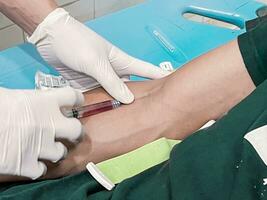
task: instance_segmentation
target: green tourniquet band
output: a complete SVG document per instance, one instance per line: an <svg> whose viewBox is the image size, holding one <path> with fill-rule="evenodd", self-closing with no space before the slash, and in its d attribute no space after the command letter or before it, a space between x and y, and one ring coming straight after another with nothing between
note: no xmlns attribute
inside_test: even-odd
<svg viewBox="0 0 267 200"><path fill-rule="evenodd" d="M267 17L262 17L247 22L246 24L247 32L243 34L238 37L238 42L240 50L241 53L245 64L250 75L255 85L257 86L263 82L267 77L267 41L266 37L267 33Z"/></svg>
<svg viewBox="0 0 267 200"><path fill-rule="evenodd" d="M119 183L126 179L134 176L148 169L165 161L169 159L170 153L173 147L181 141L166 139L165 137L160 139L146 145L126 154L117 157L97 164L97 166L104 175L108 178L115 184Z"/></svg>

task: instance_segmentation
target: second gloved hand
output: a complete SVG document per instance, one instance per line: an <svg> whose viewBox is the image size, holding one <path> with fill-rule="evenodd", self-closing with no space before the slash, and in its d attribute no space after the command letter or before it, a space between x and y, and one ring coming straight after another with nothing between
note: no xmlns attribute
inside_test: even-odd
<svg viewBox="0 0 267 200"><path fill-rule="evenodd" d="M129 104L134 100L134 96L120 78L130 75L136 75L148 78L155 79L161 78L169 74L169 73L153 65L132 57L119 49L87 27L73 18L63 8L58 8L48 15L45 20L41 23L29 39L30 42L36 45L38 50L43 58L51 65L58 69L66 66L71 69L88 75L93 78L102 85L103 88L112 96L123 103Z"/></svg>
<svg viewBox="0 0 267 200"><path fill-rule="evenodd" d="M18 90L12 90L0 88L0 108L1 112L0 117L0 174L5 175L11 175L27 177L34 179L38 178L46 173L46 165L39 160L46 160L56 162L63 158L67 152L66 147L61 143L56 141L56 139L67 139L71 141L76 141L82 135L82 126L78 119L67 118L60 112L60 107L65 106L74 106L83 102L83 95L79 92L69 87L70 88L57 89L46 91Z"/></svg>

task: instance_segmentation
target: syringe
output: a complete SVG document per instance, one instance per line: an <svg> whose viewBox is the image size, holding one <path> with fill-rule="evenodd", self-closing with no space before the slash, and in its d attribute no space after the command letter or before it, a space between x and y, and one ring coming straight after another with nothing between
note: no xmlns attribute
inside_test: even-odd
<svg viewBox="0 0 267 200"><path fill-rule="evenodd" d="M118 108L121 104L119 101L115 100L109 100L107 101L106 101L94 104L79 107L73 108L69 108L71 109L65 108L61 109L62 113L67 117L71 117L78 118L78 119L83 118L94 115L111 110Z"/></svg>

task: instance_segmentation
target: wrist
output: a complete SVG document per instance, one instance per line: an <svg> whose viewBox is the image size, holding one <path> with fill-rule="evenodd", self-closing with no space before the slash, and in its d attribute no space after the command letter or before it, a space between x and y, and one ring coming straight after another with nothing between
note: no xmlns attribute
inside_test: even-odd
<svg viewBox="0 0 267 200"><path fill-rule="evenodd" d="M23 29L27 34L31 35L33 32L37 27L49 14L50 13L57 8L57 5L54 0L11 0L13 1L5 0L0 0L0 11Z"/></svg>
<svg viewBox="0 0 267 200"><path fill-rule="evenodd" d="M49 15L50 14L56 9L57 9L57 5L54 3L53 2L55 1L47 1L50 3L45 3L42 8L41 6L40 9L35 9L35 10L30 17L32 18L31 21L28 17L30 16L27 16L27 21L31 22L31 25L27 28L29 29L25 29L25 32L29 35L31 35L36 29ZM33 9L35 8L30 8Z"/></svg>
<svg viewBox="0 0 267 200"><path fill-rule="evenodd" d="M3 4L2 0L0 0L0 12L2 12L3 8Z"/></svg>
<svg viewBox="0 0 267 200"><path fill-rule="evenodd" d="M0 11L1 13L4 9L5 5L6 4L8 3L4 0L0 0Z"/></svg>
<svg viewBox="0 0 267 200"><path fill-rule="evenodd" d="M30 36L28 39L29 42L35 44L35 45L40 41L48 36L47 30L50 30L55 28L57 29L62 22L63 20L63 24L65 22L64 19L66 19L69 15L68 11L67 13L63 8L56 8L45 17L38 25L32 34L30 34Z"/></svg>

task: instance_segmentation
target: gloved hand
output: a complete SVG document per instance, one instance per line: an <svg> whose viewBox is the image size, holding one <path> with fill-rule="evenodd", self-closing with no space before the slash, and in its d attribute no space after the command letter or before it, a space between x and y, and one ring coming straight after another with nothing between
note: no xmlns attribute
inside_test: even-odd
<svg viewBox="0 0 267 200"><path fill-rule="evenodd" d="M129 104L134 100L134 96L120 78L126 75L135 75L155 79L161 78L169 74L169 72L164 71L153 65L134 58L128 55L110 43L90 29L70 16L64 9L58 8L47 16L45 20L40 24L28 41L36 45L38 50L41 55L48 63L56 68L62 68L62 66L66 66L72 69L86 74L92 77L101 84L104 89L112 96L123 103Z"/></svg>
<svg viewBox="0 0 267 200"><path fill-rule="evenodd" d="M61 113L60 108L62 106L72 106L83 102L83 95L79 92L69 87L67 88L44 91L18 90L12 90L0 88L0 108L1 112L0 117L0 174L7 175L12 175L28 177L34 179L38 178L46 173L46 165L39 160L48 160L53 162L57 162L65 156L67 152L66 147L61 143L54 140L62 138L74 141L81 137L82 129L81 123L77 119L71 118L67 118Z"/></svg>

